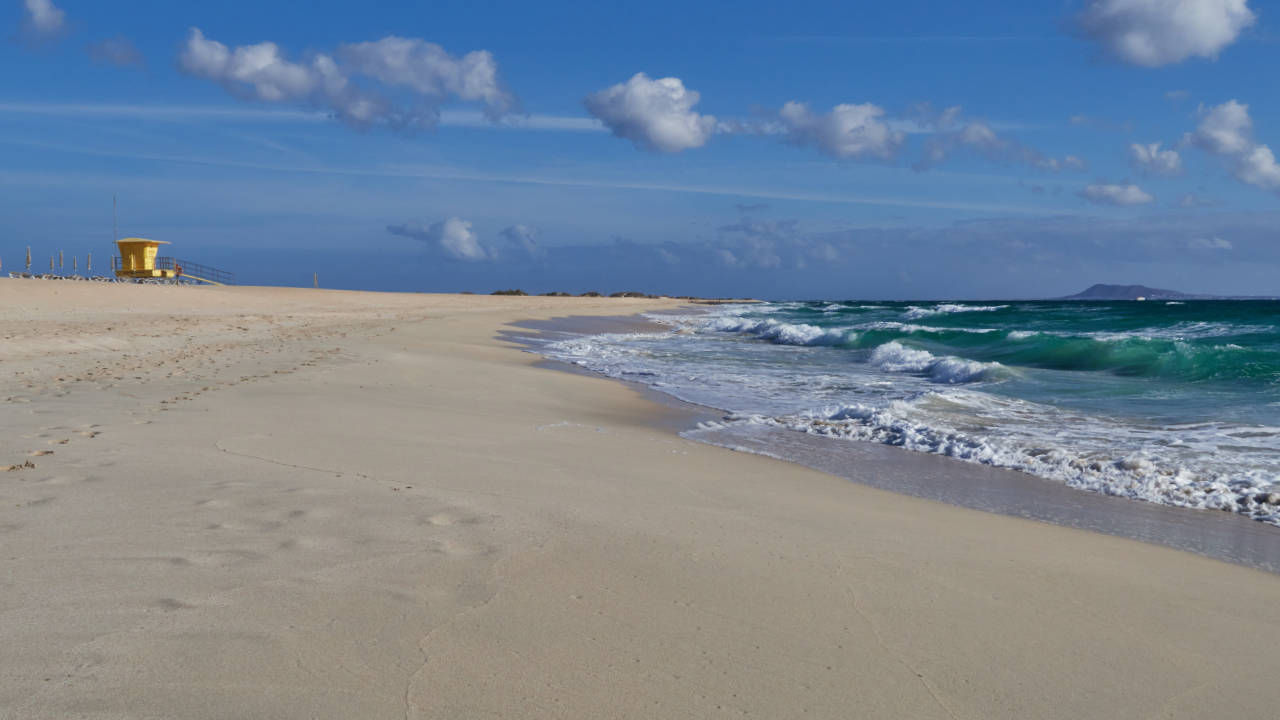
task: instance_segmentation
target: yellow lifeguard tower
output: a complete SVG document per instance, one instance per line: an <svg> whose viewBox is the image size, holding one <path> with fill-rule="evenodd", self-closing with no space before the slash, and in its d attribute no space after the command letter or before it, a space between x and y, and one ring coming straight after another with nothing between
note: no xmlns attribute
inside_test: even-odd
<svg viewBox="0 0 1280 720"><path fill-rule="evenodd" d="M171 243L140 238L126 238L116 241L120 254L116 261L115 275L119 279L138 282L144 281L167 282L186 284L195 282L217 285L234 284L235 274L197 263L170 257L158 257L159 246Z"/></svg>
<svg viewBox="0 0 1280 720"><path fill-rule="evenodd" d="M126 238L117 241L120 254L115 274L119 278L142 279L146 278L165 279L174 279L178 272L173 267L165 268L157 267L156 260L160 244L170 244L165 241L157 241L139 238Z"/></svg>

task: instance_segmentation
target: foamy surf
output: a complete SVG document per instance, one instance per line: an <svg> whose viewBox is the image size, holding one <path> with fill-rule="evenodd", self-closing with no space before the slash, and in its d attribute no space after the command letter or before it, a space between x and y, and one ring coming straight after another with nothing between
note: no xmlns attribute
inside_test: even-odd
<svg viewBox="0 0 1280 720"><path fill-rule="evenodd" d="M1182 305L1140 304L1009 303L1005 304L800 303L724 306L704 315L664 316L669 332L589 337L553 344L547 354L612 376L641 381L679 398L728 411L728 420L704 431L722 438L737 428L762 425L845 441L874 442L1032 474L1084 490L1179 507L1227 510L1280 526L1280 303L1190 303Z"/></svg>

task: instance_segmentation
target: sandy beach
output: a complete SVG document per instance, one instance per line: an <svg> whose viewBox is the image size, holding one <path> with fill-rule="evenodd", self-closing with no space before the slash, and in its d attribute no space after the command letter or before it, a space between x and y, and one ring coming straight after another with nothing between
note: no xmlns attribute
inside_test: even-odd
<svg viewBox="0 0 1280 720"><path fill-rule="evenodd" d="M1280 702L1280 576L1152 545L899 495L786 463L687 441L670 430L680 413L611 380L551 370L498 335L512 322L568 315L616 316L682 305L674 300L387 294L275 288L191 288L0 280L0 471L0 553L0 718L1198 718L1269 717Z"/></svg>

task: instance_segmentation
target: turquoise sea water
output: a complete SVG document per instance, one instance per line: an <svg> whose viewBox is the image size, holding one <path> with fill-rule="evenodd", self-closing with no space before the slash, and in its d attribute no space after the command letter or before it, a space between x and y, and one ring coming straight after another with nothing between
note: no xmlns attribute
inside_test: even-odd
<svg viewBox="0 0 1280 720"><path fill-rule="evenodd" d="M664 332L600 335L561 341L547 348L548 355L617 377L643 382L680 398L725 410L729 416L715 429L764 424L847 440L880 442L1028 472L1082 489L1173 505L1228 510L1280 525L1280 398L1280 301L895 303L854 301L720 306L709 314L656 317L668 328Z"/></svg>

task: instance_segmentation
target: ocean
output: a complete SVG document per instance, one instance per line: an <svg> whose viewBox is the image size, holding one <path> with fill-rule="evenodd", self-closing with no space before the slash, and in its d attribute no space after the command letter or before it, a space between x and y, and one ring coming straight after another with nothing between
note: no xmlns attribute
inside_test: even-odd
<svg viewBox="0 0 1280 720"><path fill-rule="evenodd" d="M662 331L587 335L558 339L539 350L545 355L614 377L641 383L685 401L721 410L723 417L686 432L689 437L733 446L729 437L767 427L849 442L885 444L1025 472L1077 489L1177 507L1224 510L1280 526L1280 301L1132 302L778 302L716 306L708 312L651 315Z"/></svg>

